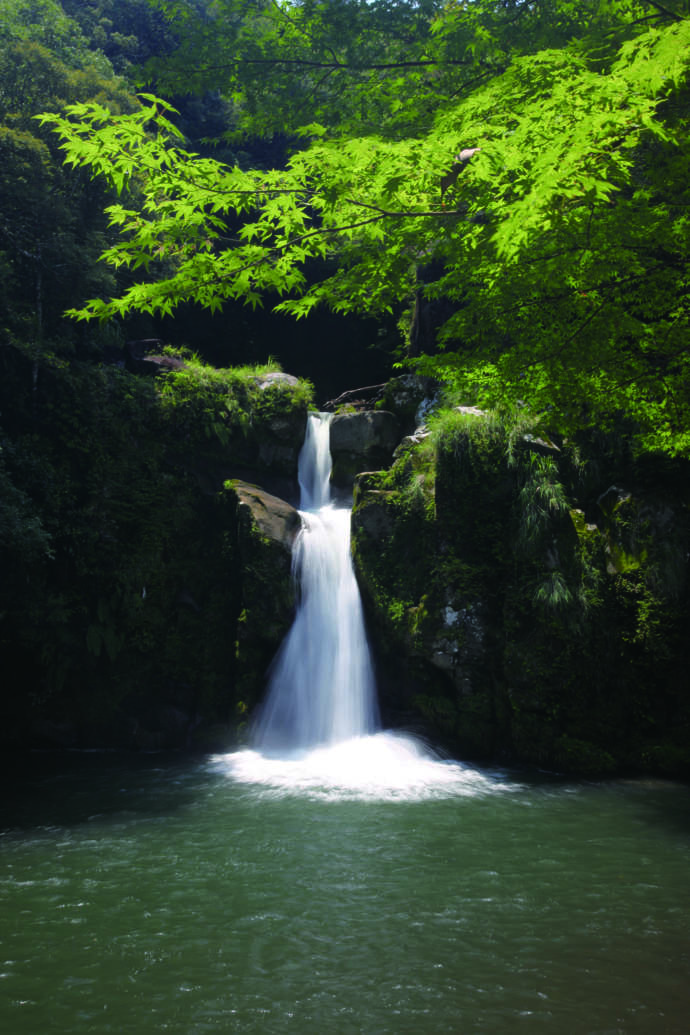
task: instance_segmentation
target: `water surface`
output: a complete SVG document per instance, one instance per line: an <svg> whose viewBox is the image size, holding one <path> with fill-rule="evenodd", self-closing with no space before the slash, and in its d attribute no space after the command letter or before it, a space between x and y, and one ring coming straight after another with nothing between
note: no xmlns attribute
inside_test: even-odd
<svg viewBox="0 0 690 1035"><path fill-rule="evenodd" d="M346 756L336 777L328 780L318 765L295 759L291 769L246 753L197 761L91 755L57 759L33 755L13 782L21 788L2 809L0 848L0 1030L10 1033L89 1032L425 1033L450 1032L686 1033L689 1013L690 847L687 787L659 781L579 783L449 765L426 775L426 787L406 790L392 761L376 786L366 776L366 749L360 766Z"/></svg>

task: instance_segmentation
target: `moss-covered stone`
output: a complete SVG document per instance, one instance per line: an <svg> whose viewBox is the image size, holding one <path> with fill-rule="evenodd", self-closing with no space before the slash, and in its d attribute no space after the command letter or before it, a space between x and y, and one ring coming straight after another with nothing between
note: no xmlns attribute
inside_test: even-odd
<svg viewBox="0 0 690 1035"><path fill-rule="evenodd" d="M388 380L381 398L376 407L394 413L404 434L410 434L425 418L430 409L438 402L440 391L440 384L431 378L407 374Z"/></svg>
<svg viewBox="0 0 690 1035"><path fill-rule="evenodd" d="M486 757L501 748L490 689L488 652L491 648L490 614L493 608L493 559L499 563L503 550L497 546L491 559L485 549L481 556L471 549L474 540L485 540L486 529L476 525L479 512L468 505L466 474L473 488L486 480L477 479L470 463L454 466L448 456L456 447L461 455L466 444L455 441L450 449L434 447L429 440L407 442L390 471L378 477L367 473L356 482L353 518L353 550L366 601L376 627L384 664L399 671L394 698L387 703L393 712L400 701L405 714L436 738L459 747L465 755Z"/></svg>

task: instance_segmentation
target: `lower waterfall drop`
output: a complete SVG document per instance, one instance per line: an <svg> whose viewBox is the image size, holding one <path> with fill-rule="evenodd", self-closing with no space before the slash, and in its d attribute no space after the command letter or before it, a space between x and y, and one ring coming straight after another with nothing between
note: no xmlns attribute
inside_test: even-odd
<svg viewBox="0 0 690 1035"><path fill-rule="evenodd" d="M300 510L304 524L293 549L293 572L300 588L300 599L294 622L273 664L267 696L254 727L253 740L258 749L266 753L303 751L321 745L330 745L371 734L378 726L376 689L359 593L350 555L350 510L332 504L330 489L331 464L329 447L330 415L310 415L299 462Z"/></svg>

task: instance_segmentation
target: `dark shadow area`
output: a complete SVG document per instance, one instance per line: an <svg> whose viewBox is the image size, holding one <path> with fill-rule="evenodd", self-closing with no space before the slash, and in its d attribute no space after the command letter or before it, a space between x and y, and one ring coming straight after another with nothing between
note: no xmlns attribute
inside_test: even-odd
<svg viewBox="0 0 690 1035"><path fill-rule="evenodd" d="M201 785L210 778L194 757L170 753L133 753L101 751L32 751L22 755L18 753L11 755L11 770L7 760L2 770L3 792L0 802L0 836L16 831L52 827L75 827L94 819L134 813L149 817L183 808L199 798Z"/></svg>
<svg viewBox="0 0 690 1035"><path fill-rule="evenodd" d="M239 303L227 303L222 313L212 314L192 305L179 307L174 317L158 321L145 317L132 317L128 322L127 334L130 339L158 338L174 347L188 347L217 367L262 363L274 356L286 372L311 380L315 387L315 402L320 405L347 389L386 381L390 376L398 337L392 317L388 323L318 310L302 321L264 309L253 310Z"/></svg>

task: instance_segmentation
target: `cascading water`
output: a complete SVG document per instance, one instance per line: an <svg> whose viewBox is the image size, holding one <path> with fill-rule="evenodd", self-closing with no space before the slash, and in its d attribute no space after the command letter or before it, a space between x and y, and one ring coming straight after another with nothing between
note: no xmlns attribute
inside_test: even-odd
<svg viewBox="0 0 690 1035"><path fill-rule="evenodd" d="M293 551L293 571L300 588L300 600L294 623L274 662L267 697L254 728L253 742L264 752L302 751L319 745L334 744L373 733L378 723L375 685L359 593L350 556L350 510L333 506L330 487L329 415L310 414L305 440L299 460L300 508L304 524Z"/></svg>
<svg viewBox="0 0 690 1035"><path fill-rule="evenodd" d="M422 742L406 734L379 730L375 683L366 635L361 602L350 555L350 511L331 502L330 485L329 414L311 415L299 461L300 504L303 527L293 550L293 571L300 587L300 601L293 624L272 666L267 695L252 726L253 748L218 758L236 780L267 787L270 793L306 793L315 796L414 799L452 795L473 795L498 781L460 763L443 761Z"/></svg>

